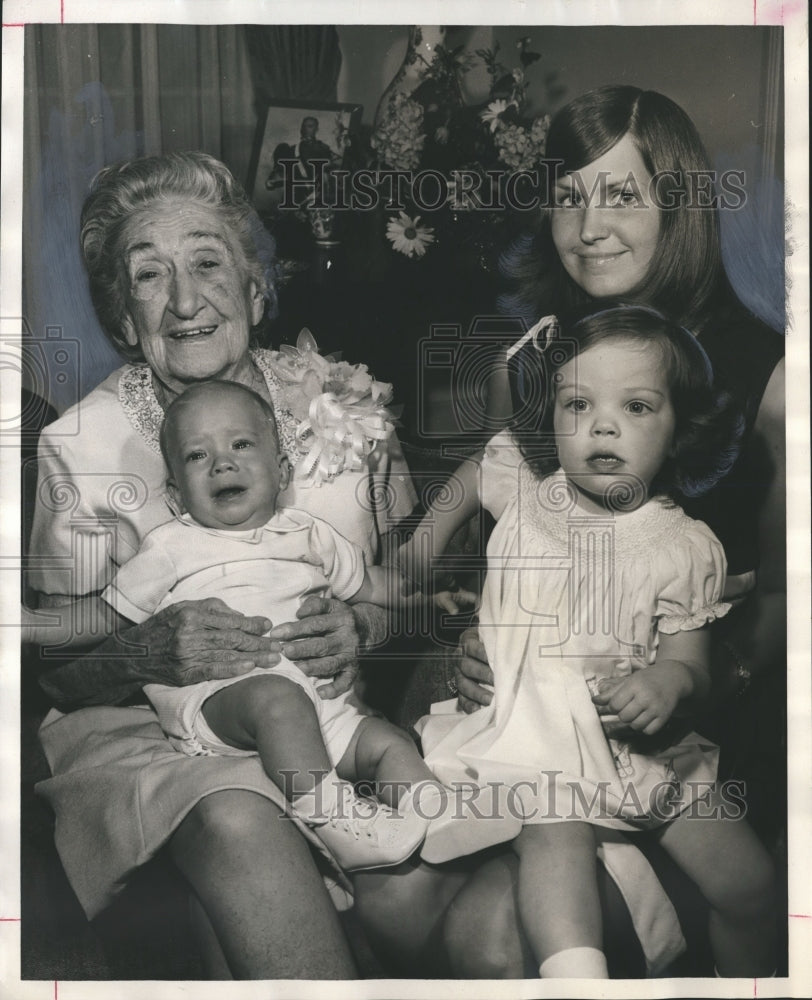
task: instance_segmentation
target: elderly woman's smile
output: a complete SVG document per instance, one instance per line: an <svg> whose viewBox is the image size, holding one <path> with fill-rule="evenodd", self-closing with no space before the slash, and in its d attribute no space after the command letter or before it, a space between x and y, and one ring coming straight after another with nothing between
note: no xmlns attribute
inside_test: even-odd
<svg viewBox="0 0 812 1000"><path fill-rule="evenodd" d="M171 392L180 392L188 382L217 377L237 379L250 362L247 352L250 329L262 318L263 298L254 281L248 275L241 253L223 218L211 207L179 199L150 204L128 222L122 242L127 304L125 336L130 346L139 346L157 379Z"/></svg>

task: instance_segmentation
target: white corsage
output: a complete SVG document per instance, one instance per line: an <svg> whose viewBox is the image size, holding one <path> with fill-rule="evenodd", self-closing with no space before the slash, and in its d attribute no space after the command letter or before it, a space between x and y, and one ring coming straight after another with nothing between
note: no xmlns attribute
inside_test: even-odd
<svg viewBox="0 0 812 1000"><path fill-rule="evenodd" d="M379 443L386 440L394 428L394 419L387 407L392 398L392 385L375 381L365 365L354 365L319 354L316 342L309 330L303 329L298 336L296 348L284 344L280 349L275 372L285 388L285 403L299 422L296 433L297 443L302 454L296 466L298 475L311 485L319 485L345 471L358 471L366 466L367 459Z"/></svg>

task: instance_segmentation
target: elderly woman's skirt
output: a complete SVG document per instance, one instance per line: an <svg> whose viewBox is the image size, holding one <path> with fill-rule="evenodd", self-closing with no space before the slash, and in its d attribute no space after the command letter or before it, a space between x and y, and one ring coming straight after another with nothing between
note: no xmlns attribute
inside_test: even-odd
<svg viewBox="0 0 812 1000"><path fill-rule="evenodd" d="M35 790L49 802L56 815L55 840L65 871L88 918L93 918L121 892L131 874L164 846L190 810L207 795L226 789L242 789L260 794L279 807L280 814L290 815L284 796L264 772L259 757L186 756L170 747L151 708L138 706L130 708L90 707L65 715L52 710L44 722L39 734L53 777L39 783ZM321 843L305 825L291 816L305 839L316 848L315 857L334 902L339 910L351 905L351 885Z"/></svg>

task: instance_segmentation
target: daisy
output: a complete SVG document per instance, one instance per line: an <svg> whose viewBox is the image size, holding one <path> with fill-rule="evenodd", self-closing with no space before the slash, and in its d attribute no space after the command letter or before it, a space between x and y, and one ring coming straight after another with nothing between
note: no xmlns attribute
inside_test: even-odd
<svg viewBox="0 0 812 1000"><path fill-rule="evenodd" d="M483 122L489 122L491 132L494 132L499 124L500 116L509 108L509 103L503 99L497 99L490 103L486 109L481 112L480 117Z"/></svg>
<svg viewBox="0 0 812 1000"><path fill-rule="evenodd" d="M415 255L419 257L424 255L428 246L434 242L433 228L418 225L420 217L416 216L413 220L403 212L399 212L399 219L392 218L388 223L386 233L387 237L392 243L395 250L409 257Z"/></svg>

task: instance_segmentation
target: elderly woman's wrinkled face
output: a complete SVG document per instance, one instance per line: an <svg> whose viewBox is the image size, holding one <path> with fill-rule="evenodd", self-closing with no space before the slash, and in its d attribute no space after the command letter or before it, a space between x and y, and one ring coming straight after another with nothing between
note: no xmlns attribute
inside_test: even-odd
<svg viewBox="0 0 812 1000"><path fill-rule="evenodd" d="M255 282L247 274L235 237L215 208L179 197L146 206L128 223L123 240L123 266L125 275L127 315L124 326L127 343L140 348L158 380L174 391L181 391L190 382L217 377L234 379L248 362L249 330L261 319L264 303Z"/></svg>
<svg viewBox="0 0 812 1000"><path fill-rule="evenodd" d="M631 136L626 135L605 154L581 169L562 176L556 185L551 224L552 237L563 266L572 279L589 295L597 298L618 297L634 292L644 281L658 245L661 221L659 209L652 203L651 192L652 179Z"/></svg>

